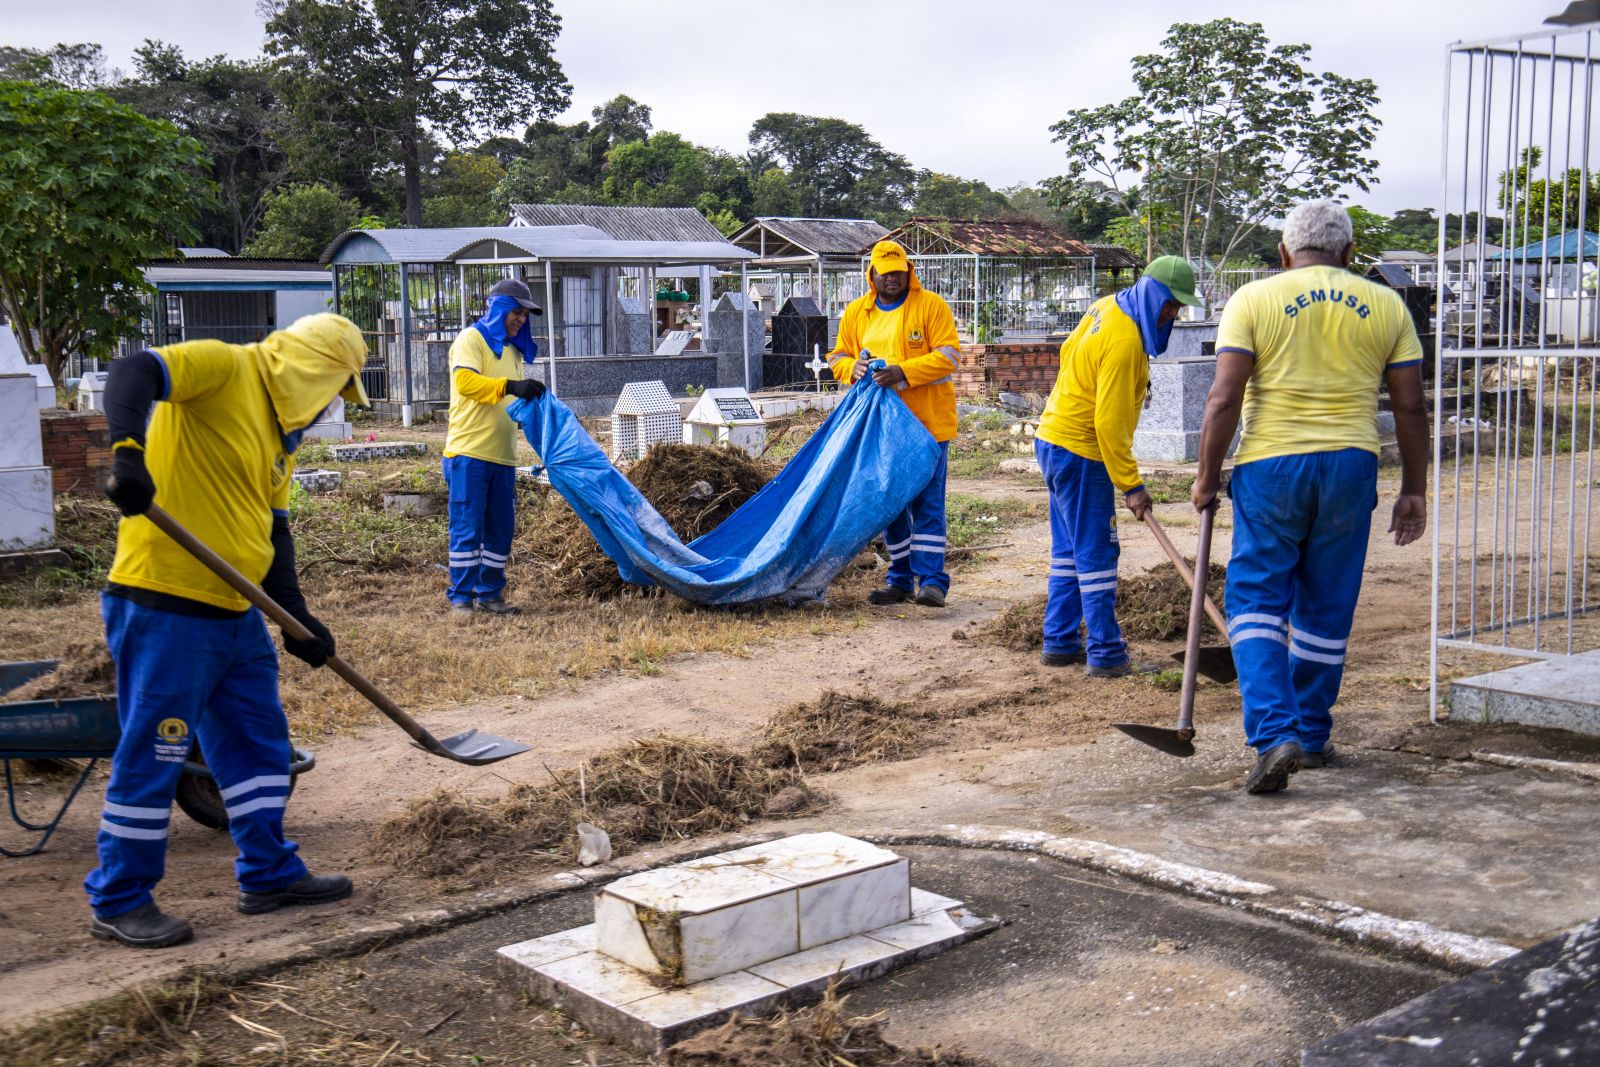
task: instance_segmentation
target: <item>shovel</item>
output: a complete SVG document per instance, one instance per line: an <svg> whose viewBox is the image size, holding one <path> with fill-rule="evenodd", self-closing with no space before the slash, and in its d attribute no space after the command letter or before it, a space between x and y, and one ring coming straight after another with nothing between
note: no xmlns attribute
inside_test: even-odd
<svg viewBox="0 0 1600 1067"><path fill-rule="evenodd" d="M1186 660L1198 656L1198 672L1208 678L1226 684L1237 680L1238 674L1229 646L1203 646L1196 651L1192 646L1184 653L1173 654L1175 659ZM1195 576L1151 511L1146 511L1145 521L1179 574L1192 591L1196 586ZM1221 634L1227 635L1228 629L1225 617L1207 594L1203 601L1206 615ZM1208 572L1208 563L1196 564Z"/></svg>
<svg viewBox="0 0 1600 1067"><path fill-rule="evenodd" d="M489 764L531 750L529 745L470 729L442 740L436 738L338 655L329 655L327 665L406 732L417 746L434 755L469 765ZM267 594L181 525L159 505L152 505L145 514L157 528L164 532L297 640L310 640L315 636Z"/></svg>
<svg viewBox="0 0 1600 1067"><path fill-rule="evenodd" d="M1115 727L1132 738L1170 755L1186 758L1194 754L1193 740L1195 733L1192 723L1194 698L1200 657L1200 643L1203 624L1202 613L1208 602L1203 583L1191 582L1192 592L1178 723L1175 729L1132 723L1114 723ZM1195 569L1201 574L1208 573L1211 536L1216 507L1214 503L1202 512ZM1181 558L1173 551L1176 562L1181 564Z"/></svg>

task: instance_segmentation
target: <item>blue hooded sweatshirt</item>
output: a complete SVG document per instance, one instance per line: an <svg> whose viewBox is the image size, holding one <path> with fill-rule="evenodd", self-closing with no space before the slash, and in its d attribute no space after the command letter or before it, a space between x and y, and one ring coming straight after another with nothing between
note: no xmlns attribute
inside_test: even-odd
<svg viewBox="0 0 1600 1067"><path fill-rule="evenodd" d="M1173 327L1171 322L1161 325L1160 314L1167 301L1174 299L1169 288L1154 278L1141 277L1134 285L1115 294L1116 305L1138 324L1146 353L1151 357L1163 355L1168 345Z"/></svg>
<svg viewBox="0 0 1600 1067"><path fill-rule="evenodd" d="M507 337L505 319L507 314L520 306L514 298L504 295L497 295L490 298L484 315L473 324L497 357L502 356L504 345L508 341L521 352L523 363L534 363L540 349L531 332L531 313L516 336Z"/></svg>

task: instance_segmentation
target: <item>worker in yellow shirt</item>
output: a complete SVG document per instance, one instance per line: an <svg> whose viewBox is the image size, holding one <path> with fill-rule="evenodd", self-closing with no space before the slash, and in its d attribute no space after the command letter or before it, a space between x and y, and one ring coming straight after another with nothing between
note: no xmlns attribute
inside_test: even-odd
<svg viewBox="0 0 1600 1067"><path fill-rule="evenodd" d="M1347 210L1329 200L1297 206L1287 217L1279 250L1285 272L1244 286L1228 301L1219 324L1217 374L1207 402L1192 500L1197 511L1216 506L1222 462L1242 418L1243 428L1229 489L1233 510L1233 535L1225 598L1247 740L1259 756L1244 785L1249 793L1278 792L1298 769L1331 764L1331 708L1337 698L1377 500L1377 401L1381 385L1390 392L1402 467L1401 484L1389 528L1398 546L1416 541L1425 529L1429 429L1421 375L1422 350L1410 317L1398 293L1349 272L1353 229Z"/></svg>
<svg viewBox="0 0 1600 1067"><path fill-rule="evenodd" d="M1181 306L1198 304L1192 267L1178 256L1154 259L1134 286L1095 302L1061 348L1061 368L1035 436L1036 457L1049 489L1052 546L1041 662L1048 667L1084 664L1091 677L1122 677L1135 671L1115 614L1119 549L1116 513L1116 497L1141 521L1152 505L1132 453L1132 443L1149 385L1148 358L1164 353ZM1087 647L1079 632L1081 622L1087 632Z"/></svg>
<svg viewBox="0 0 1600 1067"><path fill-rule="evenodd" d="M84 881L92 908L91 935L141 948L160 948L190 939L190 923L161 911L151 893L163 876L170 812L183 767L197 740L227 808L230 833L237 845L238 910L250 914L344 899L353 889L346 875L311 875L282 830L292 755L288 725L278 695L278 657L262 616L250 603L143 516L156 502L299 620L314 636L303 641L284 635L285 650L317 668L336 650L333 636L309 611L299 588L288 515L293 457L303 432L338 395L363 406L368 402L359 378L368 350L357 325L327 313L308 316L252 345L196 340L120 358L112 363L104 394L114 459L105 493L123 514L101 610L114 665L121 739L114 755L97 839L98 865Z"/></svg>
<svg viewBox="0 0 1600 1067"><path fill-rule="evenodd" d="M448 598L453 612L510 615L519 610L504 600L505 573L515 529L516 427L505 411L511 397L531 399L545 392L541 381L523 376L538 357L538 345L533 339L528 316L543 314L525 282L506 278L490 288L484 316L460 333L450 349L451 384L443 472L448 492L449 576Z"/></svg>
<svg viewBox="0 0 1600 1067"><path fill-rule="evenodd" d="M902 246L886 239L873 247L867 272L868 292L850 303L842 317L836 345L827 358L836 380L852 384L870 372L877 386L894 390L940 446L940 458L933 475L883 534L890 558L885 587L868 594L872 604L894 604L914 599L920 606L944 606L950 582L944 567L946 547L945 491L949 443L958 432L953 374L960 366L959 340L949 304L921 286ZM870 366L879 359L887 365L873 372Z"/></svg>

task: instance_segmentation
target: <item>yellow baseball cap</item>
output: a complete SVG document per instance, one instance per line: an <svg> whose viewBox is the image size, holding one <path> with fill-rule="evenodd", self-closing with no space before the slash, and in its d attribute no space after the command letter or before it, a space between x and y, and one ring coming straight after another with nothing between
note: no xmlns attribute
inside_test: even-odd
<svg viewBox="0 0 1600 1067"><path fill-rule="evenodd" d="M871 268L880 275L897 271L910 271L910 265L906 252L900 244L891 240L883 240L874 245L871 254Z"/></svg>

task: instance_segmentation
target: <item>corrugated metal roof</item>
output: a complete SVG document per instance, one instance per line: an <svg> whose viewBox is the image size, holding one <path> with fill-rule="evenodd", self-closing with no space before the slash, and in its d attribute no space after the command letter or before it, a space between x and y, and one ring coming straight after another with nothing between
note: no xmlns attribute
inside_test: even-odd
<svg viewBox="0 0 1600 1067"><path fill-rule="evenodd" d="M721 241L724 237L697 209L690 207L615 206L611 205L513 204L511 208L511 225L516 226L558 226L581 225L595 227L614 239L628 241Z"/></svg>
<svg viewBox="0 0 1600 1067"><path fill-rule="evenodd" d="M856 219L827 219L784 217L759 217L731 240L742 247L759 251L761 228L812 254L824 256L856 256L864 253L874 244L888 235L889 230L876 221Z"/></svg>
<svg viewBox="0 0 1600 1067"><path fill-rule="evenodd" d="M533 258L568 262L685 264L725 262L753 258L753 254L720 239L697 241L616 240L592 225L563 225L374 230L351 230L335 240L324 254L323 262L373 263L378 262L438 263L480 259L509 260Z"/></svg>
<svg viewBox="0 0 1600 1067"><path fill-rule="evenodd" d="M1092 244L1087 246L1094 257L1096 268L1110 270L1129 269L1142 270L1145 264L1142 259L1123 247L1116 245Z"/></svg>
<svg viewBox="0 0 1600 1067"><path fill-rule="evenodd" d="M1593 260L1600 245L1600 240L1594 232L1574 230L1537 242L1533 242L1509 251L1501 251L1488 256L1492 260L1519 260L1542 259L1564 260L1580 258Z"/></svg>
<svg viewBox="0 0 1600 1067"><path fill-rule="evenodd" d="M180 247L178 250L184 258L209 258L228 257L229 253L217 248L205 246L201 247Z"/></svg>
<svg viewBox="0 0 1600 1067"><path fill-rule="evenodd" d="M1071 238L1062 230L1041 221L1029 219L995 219L973 220L925 217L914 217L888 235L894 240L921 230L951 243L967 252L982 255L1092 256L1088 246Z"/></svg>
<svg viewBox="0 0 1600 1067"><path fill-rule="evenodd" d="M154 260L147 266L190 271L298 271L321 272L326 270L325 266L316 261L308 260L220 256Z"/></svg>
<svg viewBox="0 0 1600 1067"><path fill-rule="evenodd" d="M201 285L212 284L224 287L245 285L270 288L276 283L295 286L324 285L332 289L332 272L324 270L280 270L201 267L151 266L143 270L146 280L159 287L165 284Z"/></svg>

